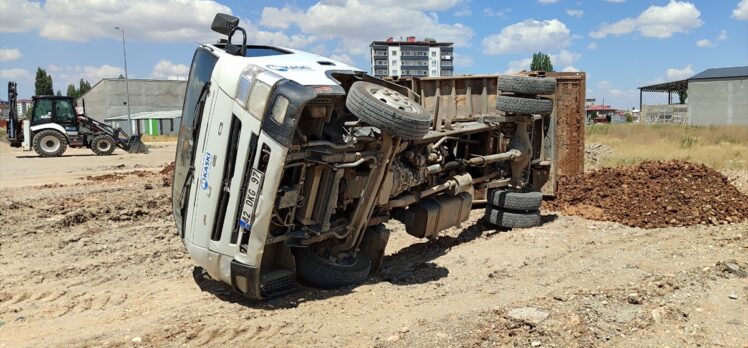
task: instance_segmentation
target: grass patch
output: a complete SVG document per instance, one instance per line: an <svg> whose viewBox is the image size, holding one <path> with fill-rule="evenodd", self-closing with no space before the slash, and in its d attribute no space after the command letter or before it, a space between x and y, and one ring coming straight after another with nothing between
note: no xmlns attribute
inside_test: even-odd
<svg viewBox="0 0 748 348"><path fill-rule="evenodd" d="M591 144L595 143L609 145L612 150L612 154L603 160L602 165L607 166L626 166L633 165L649 160L683 160L705 164L716 169L739 169L748 170L748 126L696 126L692 127L676 125L652 125L616 124L614 125L593 125L586 128L586 143Z"/></svg>
<svg viewBox="0 0 748 348"><path fill-rule="evenodd" d="M179 136L175 135L158 135L156 136L152 135L144 134L141 136L141 140L145 142L176 142Z"/></svg>

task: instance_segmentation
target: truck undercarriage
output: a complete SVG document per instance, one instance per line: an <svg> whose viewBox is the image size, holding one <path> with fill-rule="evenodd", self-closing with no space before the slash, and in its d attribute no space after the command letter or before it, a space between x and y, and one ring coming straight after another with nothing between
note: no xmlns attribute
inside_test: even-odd
<svg viewBox="0 0 748 348"><path fill-rule="evenodd" d="M191 255L213 276L232 285L234 289L253 298L270 298L296 289L298 277L318 287L338 287L360 282L379 269L389 235L382 223L394 218L404 224L409 235L428 239L467 220L475 200L487 200L486 221L503 228L537 226L540 222L541 187L547 182L551 164L544 149L549 132L553 100L541 96L553 95L557 84L553 78L504 76L497 80L469 80L466 91L453 89L446 104L410 89L388 81L376 79L356 69L294 51L262 46L232 46L231 37L238 29L238 20L218 15L213 29L230 36L224 43L197 49L188 87L175 172L174 205L178 228ZM247 60L238 80L226 71L236 69L233 56L246 56L272 54L268 59ZM302 83L315 68L309 66L323 66L326 84ZM212 62L200 78L200 61ZM292 65L282 61L309 59ZM235 98L226 94L235 89Z"/></svg>

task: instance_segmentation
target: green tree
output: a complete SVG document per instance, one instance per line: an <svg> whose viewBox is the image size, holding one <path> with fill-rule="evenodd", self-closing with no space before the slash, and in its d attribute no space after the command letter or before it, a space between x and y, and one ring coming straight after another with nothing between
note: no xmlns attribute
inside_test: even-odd
<svg viewBox="0 0 748 348"><path fill-rule="evenodd" d="M66 95L75 99L77 99L79 96L78 91L74 85L73 84L69 84L67 88L67 92Z"/></svg>
<svg viewBox="0 0 748 348"><path fill-rule="evenodd" d="M121 74L119 74L118 79L126 79L124 78L126 77Z"/></svg>
<svg viewBox="0 0 748 348"><path fill-rule="evenodd" d="M685 104L688 97L688 91L686 90L681 90L683 91L678 91L678 93L680 104Z"/></svg>
<svg viewBox="0 0 748 348"><path fill-rule="evenodd" d="M78 96L79 97L83 96L86 93L92 88L91 84L87 81L83 79L80 79L79 83Z"/></svg>
<svg viewBox="0 0 748 348"><path fill-rule="evenodd" d="M57 90L56 95L57 96L62 96L62 94L60 90Z"/></svg>
<svg viewBox="0 0 748 348"><path fill-rule="evenodd" d="M42 68L38 68L36 73L35 82L35 95L53 95L54 93L52 77Z"/></svg>
<svg viewBox="0 0 748 348"><path fill-rule="evenodd" d="M534 53L531 64L531 71L539 71L552 72L554 71L552 63L549 55L542 52Z"/></svg>

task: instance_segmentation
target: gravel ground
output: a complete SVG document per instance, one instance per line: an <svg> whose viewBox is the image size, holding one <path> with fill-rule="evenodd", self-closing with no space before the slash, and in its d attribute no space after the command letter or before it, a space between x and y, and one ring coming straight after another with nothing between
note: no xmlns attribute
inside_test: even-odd
<svg viewBox="0 0 748 348"><path fill-rule="evenodd" d="M62 185L51 182L31 187L0 189L0 274L0 347L73 346L216 346L220 345L287 346L472 347L483 346L556 347L579 346L709 346L746 347L748 335L748 223L644 229L545 212L542 227L504 232L494 230L479 221L482 214L478 209L462 227L447 230L435 241L418 240L407 235L399 223L387 224L393 232L381 273L361 285L330 291L306 287L287 296L262 302L250 301L232 293L220 283L207 279L189 258L175 232L170 213L170 191L156 167L146 173L122 174L111 180L92 178ZM727 175L745 183L748 172Z"/></svg>

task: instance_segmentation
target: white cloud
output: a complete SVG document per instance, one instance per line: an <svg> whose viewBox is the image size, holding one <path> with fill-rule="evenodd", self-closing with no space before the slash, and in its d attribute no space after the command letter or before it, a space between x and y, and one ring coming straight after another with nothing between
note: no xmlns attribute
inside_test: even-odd
<svg viewBox="0 0 748 348"><path fill-rule="evenodd" d="M127 39L136 40L166 42L178 42L215 39L218 35L209 31L215 12L231 13L231 9L214 1L206 0L136 0L114 1L58 0L47 0L43 6L36 2L12 0L1 0L3 8L13 8L13 11L2 10L2 31L13 31L20 32L38 28L40 36L51 40L72 41L88 41L89 39L102 37L119 38L121 33L115 30L115 26L125 27ZM17 13L16 8L21 8L22 13Z"/></svg>
<svg viewBox="0 0 748 348"><path fill-rule="evenodd" d="M720 40L727 40L728 36L727 31L723 30L722 29L717 39Z"/></svg>
<svg viewBox="0 0 748 348"><path fill-rule="evenodd" d="M513 74L522 71L526 70L530 70L532 59L530 58L523 58L525 59L509 61L509 64L508 69L504 71L504 74Z"/></svg>
<svg viewBox="0 0 748 348"><path fill-rule="evenodd" d="M431 11L441 11L449 9L463 2L463 0L427 0L413 1L391 0L377 0L375 1L368 1L374 3L378 6L385 7L399 7L416 10ZM334 2L343 2L339 0L334 0Z"/></svg>
<svg viewBox="0 0 748 348"><path fill-rule="evenodd" d="M484 53L489 54L520 53L539 51L557 51L571 45L571 33L564 23L556 19L540 21L529 19L522 22L510 25L504 28L497 34L491 35L485 38L482 43Z"/></svg>
<svg viewBox="0 0 748 348"><path fill-rule="evenodd" d="M0 70L0 79L6 80L21 81L28 81L32 80L32 75L27 70L19 68L13 68L11 69L4 69Z"/></svg>
<svg viewBox="0 0 748 348"><path fill-rule="evenodd" d="M715 45L710 40L706 39L701 39L696 42L696 46L699 47L714 47Z"/></svg>
<svg viewBox="0 0 748 348"><path fill-rule="evenodd" d="M473 57L458 53L454 53L454 66L458 68L470 67L474 64L474 60Z"/></svg>
<svg viewBox="0 0 748 348"><path fill-rule="evenodd" d="M581 54L565 50L561 50L558 54L550 54L551 63L555 66L553 67L569 66L581 58Z"/></svg>
<svg viewBox="0 0 748 348"><path fill-rule="evenodd" d="M597 88L600 89L605 90L609 90L614 88L612 83L606 80L602 80L597 83Z"/></svg>
<svg viewBox="0 0 748 348"><path fill-rule="evenodd" d="M566 12L567 15L580 18L583 17L584 13L584 11L580 9L567 9Z"/></svg>
<svg viewBox="0 0 748 348"><path fill-rule="evenodd" d="M599 47L598 46L596 42L591 42L591 43L587 45L587 49L590 50L595 50Z"/></svg>
<svg viewBox="0 0 748 348"><path fill-rule="evenodd" d="M732 15L731 17L741 20L748 20L748 0L741 0L737 5L737 7L732 11Z"/></svg>
<svg viewBox="0 0 748 348"><path fill-rule="evenodd" d="M510 10L512 9L508 8L500 10L494 10L493 8L487 7L489 8L484 8L483 13L484 16L489 17L494 17L505 18L508 13L512 11Z"/></svg>
<svg viewBox="0 0 748 348"><path fill-rule="evenodd" d="M640 14L637 18L625 18L621 20L610 24L606 23L602 24L598 30L590 32L591 37L599 39L604 38L609 35L620 35L630 33L637 29L644 37L664 38L668 38L677 33L685 32L699 27L704 23L700 18L701 13L693 3L682 1L671 0L666 6L651 6Z"/></svg>
<svg viewBox="0 0 748 348"><path fill-rule="evenodd" d="M561 71L563 72L579 72L580 70L573 66L568 66Z"/></svg>
<svg viewBox="0 0 748 348"><path fill-rule="evenodd" d="M636 29L637 23L636 19L628 18L621 20L613 23L601 25L597 31L590 32L589 36L596 39L600 39L604 38L609 35L617 36L630 33Z"/></svg>
<svg viewBox="0 0 748 348"><path fill-rule="evenodd" d="M45 15L39 2L33 2L21 0L0 0L0 32L24 32L39 26L44 20Z"/></svg>
<svg viewBox="0 0 748 348"><path fill-rule="evenodd" d="M538 3L546 5L544 4L552 4L557 2L560 0L538 0Z"/></svg>
<svg viewBox="0 0 748 348"><path fill-rule="evenodd" d="M420 38L431 37L441 41L452 41L457 46L468 46L474 33L471 29L459 23L451 24L440 23L437 14L424 12L420 9L435 10L449 8L459 3L459 1L435 0L416 3L412 2L389 0L380 0L375 4L358 0L333 0L319 2L305 10L299 10L287 7L282 8L266 7L263 11L260 23L265 26L276 28L287 28L295 24L304 33L326 39L341 39L338 51L353 54L365 54L370 41L387 37L416 36ZM383 7L385 3L392 6Z"/></svg>
<svg viewBox="0 0 748 348"><path fill-rule="evenodd" d="M295 35L289 36L281 32L258 31L251 33L248 29L248 40L256 43L261 44L294 48L303 48L315 42L317 39L313 36ZM250 39L252 35L255 39Z"/></svg>
<svg viewBox="0 0 748 348"><path fill-rule="evenodd" d="M667 69L666 74L667 78L671 80L683 80L689 78L694 75L694 71L691 64L690 64L685 67L681 69L671 68Z"/></svg>
<svg viewBox="0 0 748 348"><path fill-rule="evenodd" d="M22 57L22 55L19 49L13 48L0 48L0 61L11 61L16 60Z"/></svg>
<svg viewBox="0 0 748 348"><path fill-rule="evenodd" d="M175 64L167 59L162 59L155 65L151 74L150 77L156 79L181 80L186 80L189 73L189 67L184 64Z"/></svg>
<svg viewBox="0 0 748 348"><path fill-rule="evenodd" d="M107 64L99 66L81 66L77 65L73 66L58 66L53 64L48 66L46 70L53 78L54 86L58 89L62 90L67 84L72 84L78 86L81 78L91 83L92 85L105 78L117 78L120 74L124 76L124 69L114 66L107 65ZM134 78L131 74L130 78Z"/></svg>
<svg viewBox="0 0 748 348"><path fill-rule="evenodd" d="M329 58L338 61L351 66L355 66L355 64L353 60L349 55L343 54L334 54Z"/></svg>
<svg viewBox="0 0 748 348"><path fill-rule="evenodd" d="M470 8L469 7L465 7L453 13L454 16L459 17L464 17L471 16L472 14L472 12Z"/></svg>

